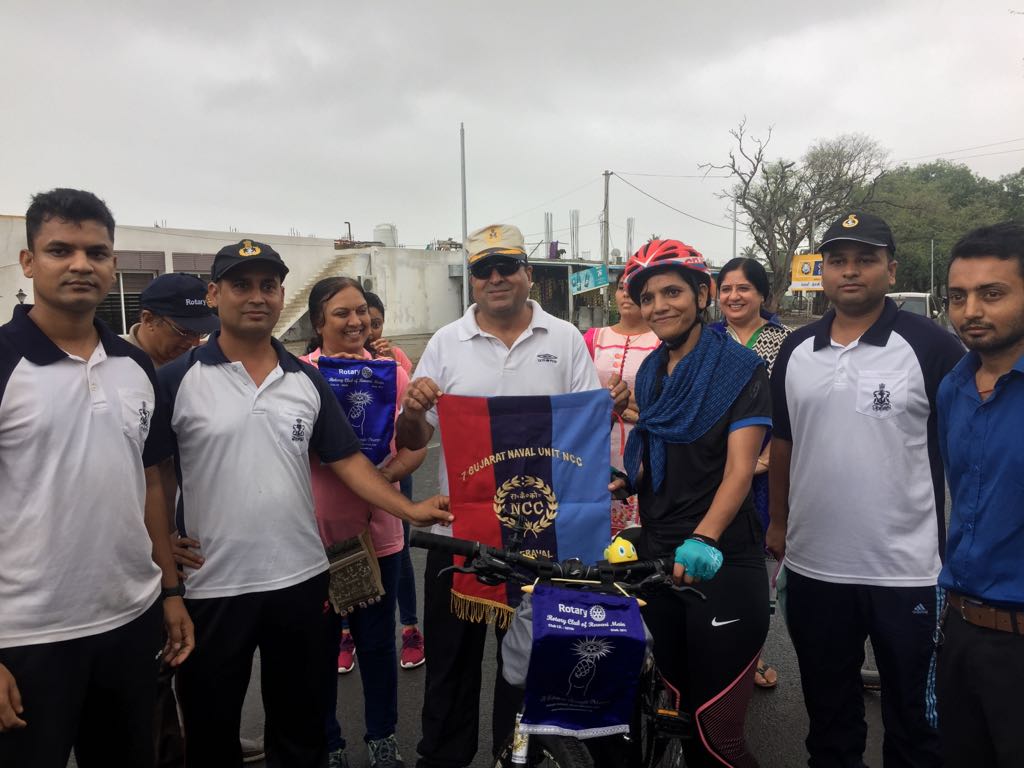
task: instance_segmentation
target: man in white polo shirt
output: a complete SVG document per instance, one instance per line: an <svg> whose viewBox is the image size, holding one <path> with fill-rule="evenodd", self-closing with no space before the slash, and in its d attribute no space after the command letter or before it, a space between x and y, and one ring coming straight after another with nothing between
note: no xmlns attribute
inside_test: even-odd
<svg viewBox="0 0 1024 768"><path fill-rule="evenodd" d="M474 301L462 318L440 329L429 341L407 391L398 425L398 443L413 449L425 447L439 424L434 406L441 393L475 396L524 395L554 395L602 388L580 332L570 324L548 315L536 302L528 299L532 277L521 232L512 225L489 225L469 235L467 245ZM432 551L428 554L424 592L424 633L426 640L427 675L422 716L422 738L418 746L420 768L460 768L471 764L477 749L482 656L487 626L458 619L450 610L451 573L438 577L441 570L453 564L451 557ZM499 749L512 728L522 695L503 680L499 666L496 676L492 722L492 752ZM618 411L624 410L629 394L626 385L616 377L610 386ZM445 461L439 461L440 491L447 494Z"/></svg>
<svg viewBox="0 0 1024 768"><path fill-rule="evenodd" d="M943 473L937 438L935 404L939 382L964 354L958 340L928 319L901 310L885 294L895 282L895 242L885 221L868 213L850 212L831 225L823 238L822 286L835 309L787 337L776 360L772 378L774 428L770 474L771 517L767 547L786 564L787 622L797 655L810 728L806 743L812 766L861 766L866 737L861 676L865 637L870 637L883 687L884 759L886 766L939 766L934 690L933 637L943 602L936 586L945 539Z"/></svg>
<svg viewBox="0 0 1024 768"><path fill-rule="evenodd" d="M113 248L114 220L105 204L93 194L68 188L36 195L26 215L27 247L19 254L24 275L32 279L35 304L17 307L13 319L0 329L0 531L0 764L6 768L64 767L73 748L80 767L116 765L151 768L154 759L153 724L158 666L162 657L176 667L187 657L193 644L191 624L183 604L167 538L168 516L156 464L170 453L170 440L162 421L154 370L145 354L119 338L95 318L95 309L114 284L116 264ZM170 638L162 653L162 623Z"/></svg>
<svg viewBox="0 0 1024 768"><path fill-rule="evenodd" d="M239 765L241 758L238 736L241 710L256 647L260 652L267 766L292 768L318 768L327 761L322 701L325 694L324 613L327 599L328 565L314 515L309 464L311 451L354 492L376 506L417 524L450 521L441 496L414 505L389 484L366 458L331 389L315 368L300 362L271 336L284 302L283 280L288 270L276 251L266 244L245 240L219 250L213 265L209 299L219 310L221 328L208 342L160 369L159 382L167 401L182 501L176 521L178 535L198 541L201 566L185 566L190 607L202 648L179 673L179 693L186 735L186 764L191 767Z"/></svg>

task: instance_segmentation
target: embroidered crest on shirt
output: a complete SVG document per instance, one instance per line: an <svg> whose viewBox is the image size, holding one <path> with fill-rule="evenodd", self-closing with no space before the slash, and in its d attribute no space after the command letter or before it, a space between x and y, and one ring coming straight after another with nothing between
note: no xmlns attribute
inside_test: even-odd
<svg viewBox="0 0 1024 768"><path fill-rule="evenodd" d="M292 426L291 440L297 442L303 442L306 438L306 428L301 418L297 418L295 422Z"/></svg>
<svg viewBox="0 0 1024 768"><path fill-rule="evenodd" d="M557 363L559 358L555 355L548 353L541 353L537 355L537 362L544 363Z"/></svg>
<svg viewBox="0 0 1024 768"><path fill-rule="evenodd" d="M140 428L143 430L148 430L150 421L151 413L144 401L138 411Z"/></svg>
<svg viewBox="0 0 1024 768"><path fill-rule="evenodd" d="M880 384L878 389L873 392L873 397L872 410L877 411L887 411L891 410L891 401L890 403L891 392L885 388L884 382Z"/></svg>

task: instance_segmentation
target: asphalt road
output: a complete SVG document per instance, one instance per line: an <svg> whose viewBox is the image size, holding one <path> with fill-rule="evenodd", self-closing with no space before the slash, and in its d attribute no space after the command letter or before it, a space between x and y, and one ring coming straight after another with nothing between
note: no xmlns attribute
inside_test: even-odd
<svg viewBox="0 0 1024 768"><path fill-rule="evenodd" d="M755 690L747 718L747 735L750 746L763 768L790 768L806 765L807 757L803 742L806 735L807 721L801 693L797 663L784 623L773 617L764 655L779 672L779 685L771 691ZM338 714L348 746L351 768L365 768L370 764L363 742L362 682L358 676L358 655L354 672L338 677L339 695ZM421 668L399 673L399 720L397 732L400 749L408 766L414 766L416 757L415 746L419 736L425 669ZM868 729L868 742L864 762L870 766L881 766L881 737L880 702L877 694L865 694ZM263 726L262 708L259 697L259 669L255 667L244 710L242 731L245 736L259 736ZM426 460L414 477L415 497L421 498L437 493L437 464L441 450L432 447ZM490 720L492 700L489 685L486 681L481 697L481 742L474 768L488 767ZM484 681L492 680L495 673L493 646L485 652ZM413 561L418 573L422 574L425 560L424 551L413 550ZM417 597L422 600L422 589Z"/></svg>

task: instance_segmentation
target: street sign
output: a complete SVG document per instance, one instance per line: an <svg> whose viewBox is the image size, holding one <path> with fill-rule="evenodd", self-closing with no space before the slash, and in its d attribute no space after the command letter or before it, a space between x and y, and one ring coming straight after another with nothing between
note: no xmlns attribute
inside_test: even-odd
<svg viewBox="0 0 1024 768"><path fill-rule="evenodd" d="M576 295L582 293L601 288L609 284L607 269L603 264L577 272L572 273L570 277L570 290L572 295Z"/></svg>
<svg viewBox="0 0 1024 768"><path fill-rule="evenodd" d="M793 255L791 271L790 291L822 291L821 281L822 261L821 254Z"/></svg>

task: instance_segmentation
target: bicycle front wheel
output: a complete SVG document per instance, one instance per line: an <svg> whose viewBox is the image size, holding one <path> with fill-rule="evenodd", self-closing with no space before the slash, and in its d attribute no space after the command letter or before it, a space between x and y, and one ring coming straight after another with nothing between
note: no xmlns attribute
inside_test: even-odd
<svg viewBox="0 0 1024 768"><path fill-rule="evenodd" d="M564 736L535 734L530 736L527 764L530 768L593 768L594 762L584 743L577 739ZM512 736L506 742L495 761L495 768L520 768L512 763Z"/></svg>

